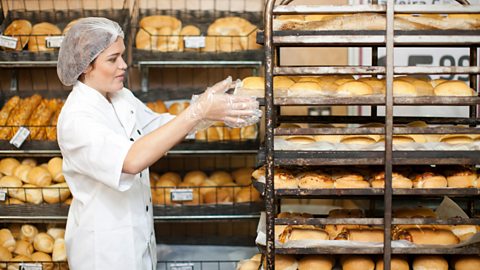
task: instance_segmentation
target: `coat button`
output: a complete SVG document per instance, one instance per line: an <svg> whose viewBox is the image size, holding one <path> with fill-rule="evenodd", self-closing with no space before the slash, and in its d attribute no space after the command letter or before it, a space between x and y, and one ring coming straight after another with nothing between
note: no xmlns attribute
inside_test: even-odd
<svg viewBox="0 0 480 270"><path fill-rule="evenodd" d="M141 171L139 175L140 175L141 178L142 176L142 172Z"/></svg>
<svg viewBox="0 0 480 270"><path fill-rule="evenodd" d="M134 111L132 110L129 112L132 114L134 114Z"/></svg>
<svg viewBox="0 0 480 270"><path fill-rule="evenodd" d="M131 139L129 140L133 142L135 140L133 138L129 138Z"/></svg>
<svg viewBox="0 0 480 270"><path fill-rule="evenodd" d="M147 204L146 208L146 212L148 212L149 208Z"/></svg>
<svg viewBox="0 0 480 270"><path fill-rule="evenodd" d="M141 134L140 130L137 130L137 132L140 136Z"/></svg>

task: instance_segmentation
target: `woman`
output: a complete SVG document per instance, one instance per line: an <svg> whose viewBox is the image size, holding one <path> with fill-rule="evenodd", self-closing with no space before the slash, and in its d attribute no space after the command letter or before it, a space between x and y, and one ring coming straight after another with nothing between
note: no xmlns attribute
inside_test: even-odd
<svg viewBox="0 0 480 270"><path fill-rule="evenodd" d="M224 80L193 99L190 107L176 117L166 114L159 115L150 110L127 89L122 87L127 66L122 57L125 50L123 39L124 35L119 25L105 18L86 18L78 21L65 36L59 52L57 72L62 83L73 88L60 114L57 127L59 145L64 159L63 171L73 196L68 216L66 232L66 245L69 264L71 270L140 269L155 269L156 264L155 237L154 232L148 167L166 154L168 150L192 131L214 121L223 121L230 126L244 126L258 121L259 115L258 104L254 99L235 97L224 93L231 85L231 77Z"/></svg>

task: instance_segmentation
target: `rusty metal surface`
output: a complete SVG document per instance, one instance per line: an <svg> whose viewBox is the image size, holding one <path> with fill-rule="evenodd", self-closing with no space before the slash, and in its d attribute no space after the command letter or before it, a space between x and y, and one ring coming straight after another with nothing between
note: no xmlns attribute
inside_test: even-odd
<svg viewBox="0 0 480 270"><path fill-rule="evenodd" d="M335 5L337 6L329 5L314 6L304 5L297 5L295 6L278 6L274 8L273 12L275 15L300 13L304 14L327 13L363 13L368 12L375 13L382 13L386 11L386 5ZM423 7L415 5L398 5L394 8L396 13L412 13L416 14L419 13L480 13L480 8L477 6L472 6L466 7L455 5L444 5ZM457 0L457 2L464 2L464 0Z"/></svg>
<svg viewBox="0 0 480 270"><path fill-rule="evenodd" d="M317 67L301 66L299 67L278 67L274 68L274 75L322 75L345 74L359 75L378 74L385 74L385 67L379 66L327 66ZM450 66L396 66L394 69L395 74L476 74L480 73L480 67L472 66L468 67Z"/></svg>
<svg viewBox="0 0 480 270"><path fill-rule="evenodd" d="M278 128L274 129L274 135L316 135L325 134L332 135L355 134L385 134L385 129L380 127L376 128L355 127L353 128ZM480 134L480 128L467 128L437 127L420 128L418 127L393 127L393 134Z"/></svg>
<svg viewBox="0 0 480 270"><path fill-rule="evenodd" d="M359 123L357 124L385 122L385 118L382 116L378 117L362 116L322 116L321 118L317 116L303 116L283 115L278 118L279 122L292 123ZM451 117L394 117L394 124L406 124L413 121L423 121L429 124L444 125L452 124L469 125L476 125L480 124L480 119L459 118Z"/></svg>

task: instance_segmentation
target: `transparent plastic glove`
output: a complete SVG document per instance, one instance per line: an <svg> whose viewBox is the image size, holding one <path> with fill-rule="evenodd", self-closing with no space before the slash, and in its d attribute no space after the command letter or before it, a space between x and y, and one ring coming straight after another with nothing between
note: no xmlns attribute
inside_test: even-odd
<svg viewBox="0 0 480 270"><path fill-rule="evenodd" d="M261 116L261 112L259 109L259 104L254 97L247 97L235 96L225 93L236 84L232 82L231 77L228 78L207 89L203 94L193 96L190 105L187 110L188 116L198 121L199 123L193 130L199 130L204 129L210 126L215 122L220 121L224 122L228 127L244 127L258 122Z"/></svg>

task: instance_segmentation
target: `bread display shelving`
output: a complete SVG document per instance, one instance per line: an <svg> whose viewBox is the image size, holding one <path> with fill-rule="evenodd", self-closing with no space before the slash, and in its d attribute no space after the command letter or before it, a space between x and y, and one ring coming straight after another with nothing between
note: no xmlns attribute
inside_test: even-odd
<svg viewBox="0 0 480 270"><path fill-rule="evenodd" d="M463 197L473 205L478 201L479 188L411 189L392 189L392 165L405 165L478 164L478 150L433 151L404 151L393 148L394 135L425 134L479 134L477 113L478 91L471 97L419 96L397 96L393 93L394 75L433 74L469 74L471 88L477 89L479 68L474 64L469 67L398 67L393 65L393 55L395 47L468 47L470 51L470 63L478 63L477 52L479 42L478 23L475 18L473 27L450 27L443 29L436 27L409 28L412 21L436 21L408 14L478 14L480 10L478 6L442 5L435 6L395 5L393 0L383 5L316 6L290 6L290 2L269 0L266 5L265 31L259 34L257 40L264 43L266 51L265 72L266 133L264 153L260 154L260 163L265 162L266 184L253 183L266 197L266 242L261 248L266 254L267 269L274 269L275 254L383 254L384 261L390 261L392 254L478 254L480 246L474 244L458 248L440 248L424 247L406 248L392 247L392 225L407 224L478 224L479 220L474 217L476 206L468 213L471 218L449 219L392 219L392 202L408 198L413 202L446 195L458 198ZM333 189L274 189L274 173L278 166L384 165L385 179L385 188ZM360 224L383 225L383 245L379 247L338 247L300 248L276 247L274 224L337 224ZM274 77L288 75L305 76L334 75L383 75L386 79L386 93L382 96L331 97L320 95L316 97L278 97L275 93ZM361 219L357 218L329 220L321 218L276 218L280 200L286 198L333 198L362 198L384 200L382 213L375 218ZM306 66L286 67L280 66L280 47L363 47L374 47L373 66L352 66L318 67ZM355 134L381 135L384 139L384 148L374 151L349 150L345 151L325 150L279 150L273 136L338 135ZM411 127L399 126L420 118L393 117L393 106L416 105L469 106L470 117L459 118L455 117L443 118L419 117L430 124L460 124L469 125L460 131L453 127ZM279 115L279 107L302 105L370 105L374 109L371 117L312 117ZM324 123L359 124L373 122L386 123L381 127L355 128L349 127L288 128L276 127L280 123ZM386 63L384 67L376 66L377 47L386 47ZM321 16L330 13L351 14L351 22L342 15L322 21ZM385 117L376 116L376 108L379 104L386 107ZM435 18L442 21L438 26L456 16ZM318 15L317 19L308 20L301 16ZM277 20L282 14L288 23ZM385 265L385 269L390 269L390 265Z"/></svg>

